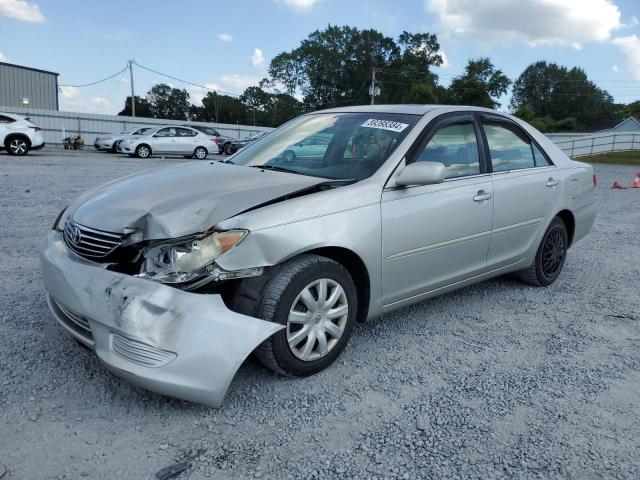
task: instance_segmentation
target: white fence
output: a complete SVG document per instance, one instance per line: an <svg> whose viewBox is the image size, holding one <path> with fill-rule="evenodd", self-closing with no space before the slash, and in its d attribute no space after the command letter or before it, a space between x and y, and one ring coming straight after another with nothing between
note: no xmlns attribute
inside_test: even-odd
<svg viewBox="0 0 640 480"><path fill-rule="evenodd" d="M550 137L553 142L570 157L576 157L611 152L635 150L640 150L640 133L610 133L608 134L595 134L576 138L564 139L557 137Z"/></svg>
<svg viewBox="0 0 640 480"><path fill-rule="evenodd" d="M81 135L84 139L86 144L93 144L95 137L103 134L124 132L138 127L168 125L197 125L213 127L221 133L239 139L243 139L259 132L267 132L274 129L267 127L186 121L110 115L95 114L9 107L0 106L0 112L11 113L29 117L32 122L42 128L45 142L50 145L61 145L64 136Z"/></svg>

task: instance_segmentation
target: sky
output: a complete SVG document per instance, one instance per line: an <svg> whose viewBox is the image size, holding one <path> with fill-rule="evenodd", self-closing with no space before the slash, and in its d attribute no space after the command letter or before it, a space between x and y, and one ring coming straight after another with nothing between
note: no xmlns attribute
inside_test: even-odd
<svg viewBox="0 0 640 480"><path fill-rule="evenodd" d="M436 33L445 59L443 66L435 70L444 86L463 71L468 59L486 56L512 80L529 64L540 59L585 69L589 77L613 96L616 102L627 103L640 99L640 0L228 0L192 1L140 0L136 1L0 0L0 61L58 72L61 85L82 85L106 78L122 70L130 58L148 68L200 85L226 92L239 94L265 77L270 59L281 52L296 48L308 34L329 24L371 28L395 38L404 30L414 33ZM60 87L61 110L100 113L118 113L130 91L128 70L105 82L85 87ZM199 104L207 90L187 85L134 66L135 95L145 94L156 82L187 89L194 104Z"/></svg>

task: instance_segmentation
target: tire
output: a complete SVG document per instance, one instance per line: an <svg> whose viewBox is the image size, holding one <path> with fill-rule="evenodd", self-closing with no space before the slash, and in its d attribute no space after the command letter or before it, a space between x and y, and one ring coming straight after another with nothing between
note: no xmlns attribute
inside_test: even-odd
<svg viewBox="0 0 640 480"><path fill-rule="evenodd" d="M135 153L136 157L143 159L149 158L151 155L151 150L149 146L145 144L141 144L136 147Z"/></svg>
<svg viewBox="0 0 640 480"><path fill-rule="evenodd" d="M263 342L255 351L257 358L268 368L285 375L299 377L305 377L316 373L328 367L337 359L348 343L357 316L357 293L354 282L347 270L340 264L330 259L316 255L304 254L286 262L264 288L257 306L257 317L287 326ZM303 305L313 300L312 307L317 308L322 284L324 284L325 305L313 311ZM301 298L305 291L310 295L306 302ZM324 336L325 342L319 341Z"/></svg>
<svg viewBox="0 0 640 480"><path fill-rule="evenodd" d="M30 141L25 137L21 135L9 136L5 141L5 147L7 151L10 155L17 156L22 156L27 154L30 148Z"/></svg>
<svg viewBox="0 0 640 480"><path fill-rule="evenodd" d="M568 246L568 235L567 228L563 220L556 216L552 221L544 235L537 251L533 264L528 268L517 273L519 278L526 283L539 287L551 285L559 276L563 268L566 258Z"/></svg>
<svg viewBox="0 0 640 480"><path fill-rule="evenodd" d="M233 154L232 147L231 143L226 143L223 148L223 152L227 155L231 155Z"/></svg>
<svg viewBox="0 0 640 480"><path fill-rule="evenodd" d="M296 159L296 155L294 151L290 150L285 150L287 151L283 152L283 160L288 163L291 162L292 162Z"/></svg>
<svg viewBox="0 0 640 480"><path fill-rule="evenodd" d="M199 160L203 160L207 158L208 153L207 149L201 146L198 146L194 151L192 156Z"/></svg>
<svg viewBox="0 0 640 480"><path fill-rule="evenodd" d="M111 148L110 151L110 153L117 153L117 147L116 143L114 143Z"/></svg>

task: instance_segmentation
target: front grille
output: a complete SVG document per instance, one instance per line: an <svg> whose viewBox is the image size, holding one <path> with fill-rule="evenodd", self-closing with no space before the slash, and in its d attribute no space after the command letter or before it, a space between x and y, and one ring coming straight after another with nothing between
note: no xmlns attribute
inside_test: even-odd
<svg viewBox="0 0 640 480"><path fill-rule="evenodd" d="M66 220L64 228L64 239L66 246L79 255L91 259L95 259L105 257L124 242L126 234L107 232L90 228L76 223L70 220Z"/></svg>
<svg viewBox="0 0 640 480"><path fill-rule="evenodd" d="M111 348L113 352L131 362L147 367L160 367L166 365L176 358L176 354L169 351L159 349L155 347L113 332L112 337Z"/></svg>

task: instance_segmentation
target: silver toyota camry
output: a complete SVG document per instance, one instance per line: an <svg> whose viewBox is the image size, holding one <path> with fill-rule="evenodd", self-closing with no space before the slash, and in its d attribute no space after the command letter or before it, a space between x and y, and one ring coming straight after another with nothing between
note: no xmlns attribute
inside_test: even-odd
<svg viewBox="0 0 640 480"><path fill-rule="evenodd" d="M238 367L252 351L269 368L288 376L305 377L330 366L346 347L355 323L494 276L515 272L527 283L544 288L559 279L569 248L589 232L595 219L594 178L591 166L571 160L535 128L512 116L474 107L391 105L338 108L304 115L284 125L223 162L198 162L132 175L86 192L60 213L41 250L41 263L50 309L57 321L77 340L92 349L113 373L156 392L219 407ZM304 155L290 155L313 142Z"/></svg>

